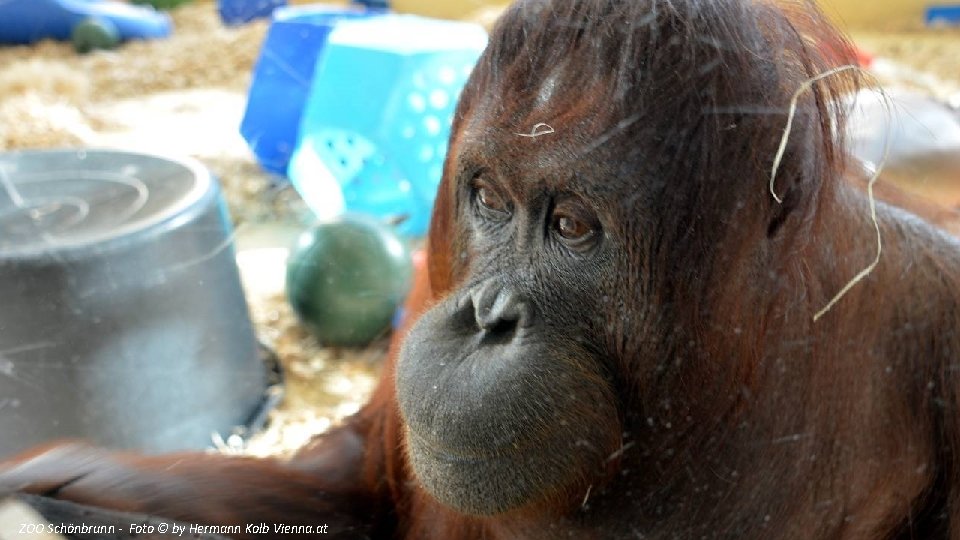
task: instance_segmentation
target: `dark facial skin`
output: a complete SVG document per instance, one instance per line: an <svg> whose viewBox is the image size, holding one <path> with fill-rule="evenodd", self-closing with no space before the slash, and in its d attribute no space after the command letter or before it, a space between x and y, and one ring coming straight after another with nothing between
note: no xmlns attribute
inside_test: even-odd
<svg viewBox="0 0 960 540"><path fill-rule="evenodd" d="M609 466L608 457L620 446L621 426L605 335L611 323L603 306L617 297L619 264L623 257L613 200L599 197L590 186L576 180L582 173L549 152L556 147L546 141L528 141L528 155L548 150L531 161L541 166L523 166L508 153L464 151L465 155L499 156L479 163L464 157L460 164L456 187L458 216L469 262L456 270L463 274L464 285L419 320L406 339L397 370L397 397L407 426L409 457L420 482L440 501L469 514L492 514L539 502L569 498L603 478ZM471 143L483 148L483 139ZM517 139L512 132L501 136Z"/></svg>

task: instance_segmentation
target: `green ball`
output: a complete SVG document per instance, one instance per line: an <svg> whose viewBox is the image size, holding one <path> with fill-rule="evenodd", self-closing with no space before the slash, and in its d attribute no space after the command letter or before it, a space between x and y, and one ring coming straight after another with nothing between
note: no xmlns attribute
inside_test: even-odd
<svg viewBox="0 0 960 540"><path fill-rule="evenodd" d="M316 335L324 346L363 346L381 335L388 329L396 311L408 293L412 278L411 254L402 240L388 227L373 220L357 216L345 216L332 221L319 224L301 234L289 256L287 264L286 285L287 297L296 314Z"/></svg>
<svg viewBox="0 0 960 540"><path fill-rule="evenodd" d="M82 20L73 27L71 39L75 49L79 53L85 53L95 50L115 48L120 42L120 36L119 31L114 23L107 19L96 17L90 17Z"/></svg>

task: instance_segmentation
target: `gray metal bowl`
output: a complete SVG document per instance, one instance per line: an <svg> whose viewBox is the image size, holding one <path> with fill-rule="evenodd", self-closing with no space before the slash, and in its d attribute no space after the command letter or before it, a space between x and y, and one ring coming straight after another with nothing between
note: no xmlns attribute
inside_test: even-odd
<svg viewBox="0 0 960 540"><path fill-rule="evenodd" d="M231 226L216 182L199 163L134 153L100 150L55 150L0 153L0 457L55 438L78 437L108 446L156 452L210 446L212 432L228 434L233 427L244 424L259 410L267 383L267 371L259 355L235 263Z"/></svg>

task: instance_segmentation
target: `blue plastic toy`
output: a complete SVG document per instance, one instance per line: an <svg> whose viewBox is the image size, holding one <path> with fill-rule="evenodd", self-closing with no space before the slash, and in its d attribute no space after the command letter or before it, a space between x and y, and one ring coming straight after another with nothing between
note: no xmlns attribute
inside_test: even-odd
<svg viewBox="0 0 960 540"><path fill-rule="evenodd" d="M479 25L400 15L385 15L361 20L342 21L333 29L319 58L300 126L300 137L286 172L307 203L322 217L343 209L385 217L406 217L398 230L417 237L426 231L435 193L441 178L454 107L467 78L487 42L486 33Z"/></svg>
<svg viewBox="0 0 960 540"><path fill-rule="evenodd" d="M286 176L288 163L297 139L301 117L313 78L317 59L336 21L370 16L384 12L317 5L276 9L254 70L247 106L240 128L241 133L265 170Z"/></svg>
<svg viewBox="0 0 960 540"><path fill-rule="evenodd" d="M74 25L88 18L101 18L115 25L121 39L146 39L168 37L173 26L168 16L150 7L132 5L106 0L0 0L0 43L13 44L29 44L44 39L70 40Z"/></svg>

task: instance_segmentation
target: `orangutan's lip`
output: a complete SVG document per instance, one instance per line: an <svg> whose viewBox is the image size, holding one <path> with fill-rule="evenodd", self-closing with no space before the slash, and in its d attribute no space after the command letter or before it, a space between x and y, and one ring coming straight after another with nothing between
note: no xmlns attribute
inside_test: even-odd
<svg viewBox="0 0 960 540"><path fill-rule="evenodd" d="M437 442L417 433L412 429L408 427L407 434L410 443L426 451L434 458L447 463L471 464L486 460L492 457L486 453L480 453L474 450L459 448L455 449Z"/></svg>
<svg viewBox="0 0 960 540"><path fill-rule="evenodd" d="M491 447L485 447L483 451L472 448L455 448L438 442L416 432L408 426L407 431L407 436L410 443L425 451L434 458L445 463L474 464L496 460L512 455L517 455L538 443L532 439L523 443L510 442Z"/></svg>

